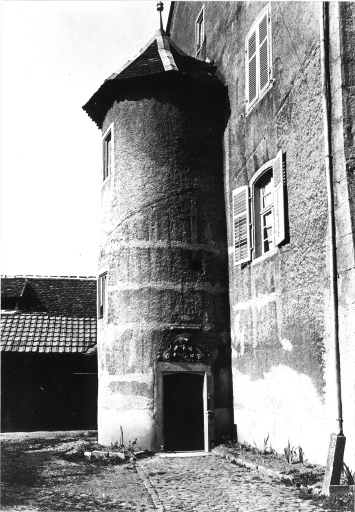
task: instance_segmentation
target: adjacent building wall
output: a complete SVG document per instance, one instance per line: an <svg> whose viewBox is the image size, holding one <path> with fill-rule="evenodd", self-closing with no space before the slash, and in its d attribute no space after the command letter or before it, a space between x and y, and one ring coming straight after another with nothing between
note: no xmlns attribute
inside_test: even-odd
<svg viewBox="0 0 355 512"><path fill-rule="evenodd" d="M228 87L230 114L224 137L224 164L229 253L229 279L230 293L234 411L239 440L261 445L269 433L273 448L282 453L289 439L293 445L301 445L309 459L325 464L330 434L336 430L336 405L333 349L330 345L331 318L329 277L327 196L324 163L323 114L322 109L319 22L319 4L315 2L271 2L272 52L273 84L269 91L246 116L245 103L245 37L266 2L176 2L171 24L171 38L188 54L195 56L195 21L203 4L205 8L206 57L216 60L221 79ZM347 4L337 4L331 5L332 84L333 146L334 155L340 310L340 337L344 414L344 431L347 438L345 461L352 465L354 449L354 294L354 267L353 110L354 61L350 50L354 35L352 8ZM274 157L281 148L285 156L288 224L288 236L284 244L271 254L244 265L233 265L233 233L231 203L233 189L248 183L258 169ZM340 57L346 51L351 58Z"/></svg>
<svg viewBox="0 0 355 512"><path fill-rule="evenodd" d="M98 385L96 356L77 353L53 353L1 352L1 380L2 402L1 428L2 432L62 430L97 429L97 389Z"/></svg>

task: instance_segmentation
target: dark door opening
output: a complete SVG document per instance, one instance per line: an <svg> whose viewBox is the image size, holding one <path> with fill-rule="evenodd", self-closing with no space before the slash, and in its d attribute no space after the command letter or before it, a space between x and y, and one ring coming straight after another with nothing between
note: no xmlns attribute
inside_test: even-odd
<svg viewBox="0 0 355 512"><path fill-rule="evenodd" d="M163 407L164 415L164 451L181 451L204 450L204 420L203 391L204 375L185 373L166 374L163 381L164 391Z"/></svg>

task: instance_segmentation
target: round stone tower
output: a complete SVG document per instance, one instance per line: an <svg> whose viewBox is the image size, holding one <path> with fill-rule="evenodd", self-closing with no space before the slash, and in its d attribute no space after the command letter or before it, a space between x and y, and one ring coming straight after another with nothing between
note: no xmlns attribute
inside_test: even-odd
<svg viewBox="0 0 355 512"><path fill-rule="evenodd" d="M99 370L98 421L99 443L108 444L119 441L122 428L125 445L137 439L137 446L155 451L166 450L209 450L215 441L232 432L232 394L230 357L228 279L225 206L224 199L222 141L224 127L226 91L216 76L214 66L187 56L160 30L134 60L109 77L83 108L102 130L103 158L102 181L102 210L99 263L98 348Z"/></svg>

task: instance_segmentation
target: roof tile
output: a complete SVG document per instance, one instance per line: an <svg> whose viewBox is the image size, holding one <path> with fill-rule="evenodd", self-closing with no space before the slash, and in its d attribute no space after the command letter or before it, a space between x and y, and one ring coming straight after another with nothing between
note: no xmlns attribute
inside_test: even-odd
<svg viewBox="0 0 355 512"><path fill-rule="evenodd" d="M55 351L59 350L69 352L85 352L89 347L96 344L96 319L90 319L90 322L85 322L85 328L81 328L81 335L75 330L81 322L81 319L77 317L46 317L37 313L15 313L17 314L3 312L1 320L2 332L2 343L1 350L18 352L27 351L35 352L52 351L55 347ZM30 330L24 327L29 320L36 324L36 329ZM75 326L72 333L67 328L68 324ZM9 325L13 326L10 331Z"/></svg>
<svg viewBox="0 0 355 512"><path fill-rule="evenodd" d="M20 310L31 311L39 311L46 312L47 315L60 317L96 317L96 290L97 284L96 279L50 278L51 277L33 278L24 276L22 277L3 277L1 280L1 295L5 305L7 299L15 299L19 301L18 306ZM36 321L29 317L26 322L31 323ZM48 322L48 316L41 322ZM61 320L58 318L57 322L60 324Z"/></svg>

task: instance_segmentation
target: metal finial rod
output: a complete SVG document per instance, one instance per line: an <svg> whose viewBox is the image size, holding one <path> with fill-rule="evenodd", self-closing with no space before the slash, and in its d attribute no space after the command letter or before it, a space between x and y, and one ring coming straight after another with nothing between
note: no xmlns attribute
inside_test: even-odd
<svg viewBox="0 0 355 512"><path fill-rule="evenodd" d="M162 3L161 1L157 3L157 10L160 14L160 29L163 30L162 16L162 12L164 8L163 1Z"/></svg>

